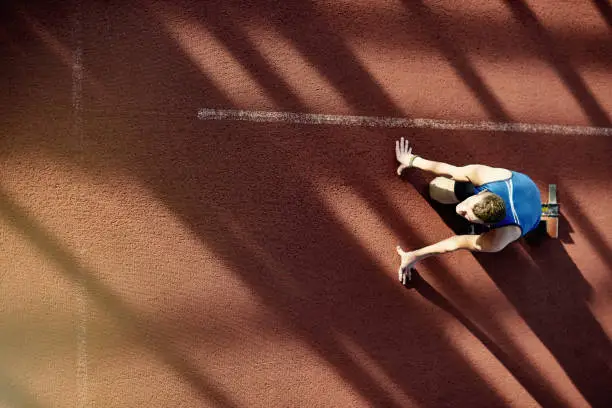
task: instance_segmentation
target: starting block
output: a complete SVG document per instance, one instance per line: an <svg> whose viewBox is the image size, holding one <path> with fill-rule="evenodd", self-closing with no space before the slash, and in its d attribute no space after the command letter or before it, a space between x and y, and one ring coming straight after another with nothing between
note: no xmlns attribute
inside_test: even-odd
<svg viewBox="0 0 612 408"><path fill-rule="evenodd" d="M556 184L550 184L549 187L548 202L542 204L541 220L545 223L546 227L546 232L549 237L554 238L558 238L558 233L559 209L559 204L557 201L557 188Z"/></svg>

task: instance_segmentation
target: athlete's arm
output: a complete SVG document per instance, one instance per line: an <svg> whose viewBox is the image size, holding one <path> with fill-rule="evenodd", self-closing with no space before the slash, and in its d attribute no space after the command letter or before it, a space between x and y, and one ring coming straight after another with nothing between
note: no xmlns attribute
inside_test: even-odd
<svg viewBox="0 0 612 408"><path fill-rule="evenodd" d="M412 154L412 149L409 145L409 142L402 137L399 141L396 141L396 158L400 164L397 170L397 174L400 175L403 170L407 168L414 167L418 168L422 170L434 173L438 175L446 175L451 176L457 173L459 168L450 164L428 160L422 157Z"/></svg>
<svg viewBox="0 0 612 408"><path fill-rule="evenodd" d="M459 176L461 167L458 167L447 163L434 161L423 158L424 157L417 156L413 161L412 167L415 167L425 171L431 172L439 176L449 176L455 180L455 176Z"/></svg>
<svg viewBox="0 0 612 408"><path fill-rule="evenodd" d="M512 173L508 170L502 168L498 168L477 164L462 166L455 166L447 163L429 160L417 155L413 154L409 142L402 137L399 141L396 141L396 158L400 164L396 171L399 176L404 169L412 167L433 173L439 176L448 176L456 181L469 182L477 186L494 181L502 180L510 177Z"/></svg>
<svg viewBox="0 0 612 408"><path fill-rule="evenodd" d="M490 182L508 178L512 174L509 170L476 164L463 166L456 166L442 162L428 160L417 155L412 161L412 166L433 173L437 175L448 176L456 181L469 182L477 186Z"/></svg>
<svg viewBox="0 0 612 408"><path fill-rule="evenodd" d="M398 270L398 277L400 281L403 281L405 276L410 274L410 270L414 268L415 264L419 261L432 256L455 251L461 249L469 249L473 247L470 238L474 236L468 235L460 235L450 237L432 245L414 251L406 252L399 246L396 247L397 252L401 259L400 266Z"/></svg>
<svg viewBox="0 0 612 408"><path fill-rule="evenodd" d="M413 251L416 261L419 261L428 257L445 253L452 252L463 249L475 251L477 247L476 240L478 236L472 235L456 235L458 236L453 236L423 248Z"/></svg>
<svg viewBox="0 0 612 408"><path fill-rule="evenodd" d="M506 226L478 235L459 235L451 237L429 246L414 251L408 252L404 251L398 246L397 251L401 258L401 264L398 273L401 281L403 276L419 261L434 255L457 251L462 249L477 252L498 252L504 249L507 245L521 237L520 228L516 226Z"/></svg>
<svg viewBox="0 0 612 408"><path fill-rule="evenodd" d="M509 244L517 239L521 236L520 228L510 226L496 229L477 235L459 235L448 238L437 243L412 252L415 256L417 261L430 256L454 251L464 249L476 252L499 252Z"/></svg>
<svg viewBox="0 0 612 408"><path fill-rule="evenodd" d="M488 165L475 164L460 167L456 167L453 169L454 173L450 175L454 180L470 182L476 186L482 185L490 182L507 179L512 175L512 172L506 169L487 166Z"/></svg>

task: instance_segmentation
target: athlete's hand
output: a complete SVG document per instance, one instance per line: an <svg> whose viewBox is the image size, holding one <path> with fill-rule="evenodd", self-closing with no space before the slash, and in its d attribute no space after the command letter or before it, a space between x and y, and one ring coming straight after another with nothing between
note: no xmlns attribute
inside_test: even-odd
<svg viewBox="0 0 612 408"><path fill-rule="evenodd" d="M401 163L397 169L397 174L400 175L404 169L409 168L412 160L415 155L412 154L412 149L409 145L409 141L404 139L404 137L401 137L400 141L396 141L396 160Z"/></svg>
<svg viewBox="0 0 612 408"><path fill-rule="evenodd" d="M401 262L398 271L398 278L401 283L405 284L411 280L412 270L414 266L418 260L416 255L412 252L406 252L398 245L396 248L398 254L401 258Z"/></svg>

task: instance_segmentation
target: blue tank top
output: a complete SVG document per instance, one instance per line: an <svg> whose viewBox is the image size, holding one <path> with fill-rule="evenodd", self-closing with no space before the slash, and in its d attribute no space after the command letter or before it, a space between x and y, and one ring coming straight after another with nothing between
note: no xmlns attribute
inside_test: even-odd
<svg viewBox="0 0 612 408"><path fill-rule="evenodd" d="M527 176L521 173L512 171L512 175L509 179L487 183L480 186L475 186L475 195L482 191L488 191L498 195L504 200L506 208L506 216L502 221L488 226L492 229L510 225L516 225L520 227L523 236L538 226L541 216L541 203L540 192L535 183Z"/></svg>

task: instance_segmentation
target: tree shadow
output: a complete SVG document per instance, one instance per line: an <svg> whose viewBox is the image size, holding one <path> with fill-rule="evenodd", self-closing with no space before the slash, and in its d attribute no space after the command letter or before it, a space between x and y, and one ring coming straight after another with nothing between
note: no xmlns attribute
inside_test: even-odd
<svg viewBox="0 0 612 408"><path fill-rule="evenodd" d="M493 405L504 404L467 362L439 338L439 328L429 325L424 317L406 314L405 309L417 308L369 256L352 234L336 220L298 169L292 167L285 151L269 149L282 140L311 140L320 129L305 129L292 126L244 123L179 123L174 119L171 124L183 129L183 138L191 141L188 152L168 141L165 131L156 124L137 122L148 137L145 149L141 144L120 146L119 151L136 153L138 167L133 169L180 218L253 289L267 306L281 315L299 337L320 353L348 383L374 405L402 406L374 381L370 373L354 362L345 346L338 341L334 333L345 335L372 357L402 391L425 407L435 405L434 398L471 398L471 393ZM432 398L437 382L451 375L455 383ZM445 360L445 369L441 372L430 372L431 358ZM235 232L255 238L254 245L247 245ZM233 166L249 157L249 166ZM248 145L236 143L248 136L251 141ZM274 266L264 263L261 258L276 260ZM304 142L294 146L296 150L305 150ZM405 376L407 368L411 374L412 381ZM205 131L206 138L195 137ZM259 254L248 249L258 247ZM228 228L228 219L235 228ZM470 381L470 386L458 384ZM401 346L412 342L412 347Z"/></svg>
<svg viewBox="0 0 612 408"><path fill-rule="evenodd" d="M274 16L273 20L302 53L307 58L318 64L316 67L331 80L336 80L342 75L349 75L359 86L344 90L343 95L356 111L362 109L362 101L368 100L380 105L385 112L401 112L399 108L388 98L365 69L359 63L350 50L322 19L313 18L316 14L312 4L307 1L287 8L261 1L252 12L261 13L266 16ZM263 58L247 35L236 22L234 14L241 15L244 19L244 12L230 4L225 6L223 13L215 13L210 11L217 6L209 3L204 10L197 9L199 23L207 27L245 69L252 73L258 82L282 109L296 109L301 112L309 111L309 107L305 105L271 65ZM362 199L366 200L385 220L388 227L400 235L410 229L406 220L402 219L387 201L383 199L382 193L362 166L358 171L346 171L345 167L331 166L330 173L352 185L357 191ZM327 143L347 137L347 131L339 129L335 134L326 138ZM306 26L315 32L317 36L296 35ZM389 156L389 161L393 161L393 153L390 149L378 147L378 151ZM286 157L290 157L292 147L287 145ZM282 144L275 143L274 147L282 149ZM190 13L191 19L196 14ZM365 145L364 152L369 147ZM355 182L358 176L360 182ZM342 73L338 70L343 67Z"/></svg>
<svg viewBox="0 0 612 408"><path fill-rule="evenodd" d="M163 19L169 16L194 21L194 23L206 28L250 75L270 97L276 105L284 110L303 112L310 110L291 89L289 84L278 74L276 69L263 57L240 24L232 17L236 12L230 2L223 2L223 6L212 2L197 5L190 3L188 8L180 7L175 3L156 2L150 9L155 13L163 24Z"/></svg>
<svg viewBox="0 0 612 408"><path fill-rule="evenodd" d="M185 102L195 91L208 104L232 107L231 101L209 79L190 64L179 64L181 75L175 73L176 64L167 63L151 68L145 81L140 78L142 71L130 71L128 61L137 61L139 68L159 60L159 55L180 61L186 60L172 41L159 34L157 26L150 27L141 12L115 21L120 30L92 39L99 48L88 47L89 61L97 66L101 78L116 74L123 94L98 100L90 94L90 103L107 108L132 106L130 114L109 120L105 112L88 115L87 165L118 156L126 168L134 171L217 255L230 263L235 271L266 303L291 323L295 332L322 355L352 385L372 403L392 407L398 405L365 369L352 362L348 350L332 335L336 331L348 335L377 361L386 373L408 394L425 407L460 401L497 406L505 404L476 372L440 336L440 331L424 318L406 314L404 309L417 306L389 281L359 242L326 208L302 176L291 166L287 151L270 149L280 141L309 137L317 141L317 131L289 126L215 123L197 124L190 120L169 116L139 117L143 106L149 103L164 107L199 107L196 102ZM394 112L397 108L354 57L329 26L312 18L316 12L310 3L289 10L283 5L265 3L260 6L311 62L315 62L352 103L356 110ZM212 393L220 405L231 406L229 399L197 375L190 362L180 356L163 358L204 394ZM228 218L256 240L263 254L279 261L279 270L257 260L259 256L234 233L227 229ZM414 234L407 223L399 218L385 200L369 201L398 233ZM250 46L240 30L226 22L216 27L218 35L230 34L226 43L233 49L249 52ZM260 85L270 87L278 78L262 58L240 58L245 67L252 63L263 76ZM275 97L284 107L299 103L285 84ZM92 55L109 44L124 41L123 35L136 45ZM359 192L365 198L381 193L370 181ZM385 167L391 155L385 155L369 164ZM90 294L102 291L102 298L112 297L104 288L90 287ZM429 370L437 361L445 361L444 371ZM302 38L302 32L313 29L323 35ZM68 257L67 270L75 276L74 263ZM168 79L172 78L173 86L154 87ZM452 382L442 391L439 386L442 381ZM288 284L286 275L290 275L296 285ZM151 38L157 48L145 46ZM327 162L334 159L318 151ZM406 378L407 369L416 380ZM46 240L41 245L53 248Z"/></svg>
<svg viewBox="0 0 612 408"><path fill-rule="evenodd" d="M550 34L531 9L523 0L505 0L505 2L516 18L521 23L528 34L539 47L541 54L556 71L560 77L565 83L574 97L593 125L600 126L610 126L611 122L608 114L600 105L579 73L572 65L561 47L558 46Z"/></svg>
<svg viewBox="0 0 612 408"><path fill-rule="evenodd" d="M12 2L0 2L0 11L1 39L0 48L4 62L0 67L0 86L5 90L0 97L0 104L3 114L3 121L15 118L22 121L22 115L40 115L41 110L52 110L69 109L71 105L70 88L71 72L64 59L58 57L58 52L49 43L59 44L63 40L71 38L64 22L58 23L58 15L62 15L67 5L58 3L56 12L50 11L51 6L47 5L38 10L38 15L47 13L46 24L41 24L34 12L38 7L27 7L21 4L17 5ZM53 26L53 31L49 30Z"/></svg>
<svg viewBox="0 0 612 408"><path fill-rule="evenodd" d="M89 297L116 318L126 332L134 337L160 357L162 361L174 369L202 398L224 407L237 407L230 396L225 394L212 380L203 377L195 366L185 358L174 351L161 334L156 331L154 326L147 322L128 306L122 299L103 283L96 278L94 272L81 265L78 259L67 249L60 244L4 191L0 188L0 212L9 223L33 243L39 250L60 267L65 276L85 289Z"/></svg>
<svg viewBox="0 0 612 408"><path fill-rule="evenodd" d="M563 215L560 219L559 234L562 241L545 237L536 232L496 254L474 253L474 256L514 306L530 328L550 351L588 402L594 406L608 406L612 400L605 385L612 381L612 369L606 361L612 360L612 344L590 310L588 304L591 289L561 243L568 242L571 227ZM446 224L457 234L465 234L468 224L455 214L453 206L447 206L433 202L432 205ZM417 185L421 194L426 194L426 180L420 175L410 174L409 179ZM537 265L537 270L517 251L516 245L521 245ZM573 214L577 209L564 193L560 198L564 208L568 206ZM606 245L595 236L594 240L599 251L604 250Z"/></svg>
<svg viewBox="0 0 612 408"><path fill-rule="evenodd" d="M440 48L447 57L466 80L471 87L479 97L483 104L493 110L494 117L508 120L507 116L499 104L488 90L482 81L476 74L467 61L467 58L448 42L442 42ZM377 202L375 206L380 214L384 214L386 218L397 221L397 216L394 217L385 203ZM367 197L376 196L376 189L372 184L364 183L360 190L363 196ZM416 11L425 21L427 25L436 22L432 20L432 16L427 9L420 8ZM455 225L451 228L460 232L468 223L461 225ZM406 227L400 222L390 223L401 230ZM298 48L302 49L306 48L299 41L294 39L298 44ZM284 14L280 20L288 20ZM288 28L283 28L282 31L286 33ZM436 208L440 211L444 210L441 208ZM438 207L437 202L433 207ZM451 214L455 217L454 210ZM328 77L334 78L333 74Z"/></svg>
<svg viewBox="0 0 612 408"><path fill-rule="evenodd" d="M590 310L588 304L591 288L567 253L561 241L548 238L536 232L496 254L474 253L474 256L513 305L530 328L549 350L588 402L594 406L609 406L612 400L606 386L612 381L612 369L607 363L612 357L612 344ZM432 206L447 225L457 234L464 234L468 224L455 214L453 206L447 206L433 202ZM409 174L409 180L417 185L420 194L426 194L426 179L418 174ZM562 215L559 228L560 237L567 243L571 228ZM515 245L521 245L537 265L537 269L520 254ZM578 209L564 193L559 200L573 212ZM598 244L597 249L601 251L603 241L593 240ZM534 391L531 395L539 395Z"/></svg>
<svg viewBox="0 0 612 408"><path fill-rule="evenodd" d="M273 66L264 58L254 45L247 32L242 28L243 22L252 20L256 16L277 27L280 33L294 44L298 52L341 92L343 97L358 113L370 115L374 112L396 116L406 115L377 83L361 62L357 59L341 37L322 18L314 18L319 14L311 1L287 4L267 0L249 3L230 1L215 1L198 4L183 1L173 2L162 1L152 1L148 8L153 10L170 11L195 22L208 29L223 45L274 101L280 109L307 112L311 109L303 103Z"/></svg>
<svg viewBox="0 0 612 408"><path fill-rule="evenodd" d="M596 8L597 8L604 19L607 22L608 28L612 29L612 6L611 6L609 1L607 0L592 0Z"/></svg>
<svg viewBox="0 0 612 408"><path fill-rule="evenodd" d="M606 242L601 233L601 230L594 225L587 215L580 207L571 193L569 189L567 189L563 183L558 183L559 189L562 195L562 211L571 215L574 220L580 220L580 227L583 231L584 236L602 259L606 265L608 271L612 272L612 249ZM567 221L564 224L569 225Z"/></svg>
<svg viewBox="0 0 612 408"><path fill-rule="evenodd" d="M484 62L499 62L526 63L539 58L539 50L526 44L529 40L523 36L520 24L510 24L506 17L503 3L497 2L480 8L480 5L467 8L460 4L435 3L427 2L429 9L425 11L438 26L428 26L421 24L418 17L408 11L403 3L370 3L355 2L348 4L325 4L323 13L326 18L332 17L335 29L355 45L383 44L385 54L413 55L417 53L418 57L430 58L439 48L439 36L452 43L448 48L465 51L467 58L473 61L476 69ZM578 66L600 67L604 69L609 65L611 58L609 50L608 32L594 32L590 30L568 30L569 25L556 25L549 27L553 36L563 36L564 50L574 63ZM581 4L575 12L581 18L589 17L589 7ZM432 28L444 30L440 36Z"/></svg>
<svg viewBox="0 0 612 408"><path fill-rule="evenodd" d="M561 406L563 399L555 389L550 386L536 369L532 365L518 348L506 348L506 351L497 345L491 338L487 336L454 306L427 283L417 274L417 279L414 286L420 294L454 316L477 338L485 345L542 406ZM426 199L442 220L456 235L463 235L468 234L471 223L456 214L454 204L442 204L433 200L429 196L429 178L418 172L408 170L403 173L402 178L412 184L422 197ZM496 271L496 266L503 265L510 270L522 268L526 271L530 270L528 262L523 260L520 265L516 266L516 259L512 262L512 256L505 255L510 250L514 257L522 259L512 248L509 247L499 254L474 254L475 258L493 279L498 288L506 295L508 290L514 290L518 293L522 291L521 282L512 281L506 285L500 285L500 279L494 278L503 274L489 272ZM566 228L562 226L560 233L567 236ZM516 306L513 297L508 297L512 304ZM533 234L531 238L537 241L539 236ZM519 314L525 318L519 307L517 307ZM503 254L503 260L496 256ZM482 262L483 257L489 262ZM441 269L434 264L434 269ZM508 339L504 339L504 343L508 343ZM435 271L436 275L441 272Z"/></svg>
<svg viewBox="0 0 612 408"><path fill-rule="evenodd" d="M521 358L508 353L501 347L496 344L494 340L475 324L463 313L419 275L417 271L413 271L413 278L409 286L414 289L422 296L452 316L466 328L476 338L480 341L515 378L530 394L539 404L545 407L559 406L563 405L563 399L541 379L537 372L533 372L524 366L529 363Z"/></svg>
<svg viewBox="0 0 612 408"><path fill-rule="evenodd" d="M530 328L548 349L586 400L594 407L609 407L612 399L607 386L612 380L612 369L607 363L612 357L612 346L609 339L589 309L588 302L591 291L590 287L559 241L551 238L536 244L520 243L536 264L536 269L521 256L516 247L511 246L496 254L475 254L475 257L514 306Z"/></svg>
<svg viewBox="0 0 612 408"><path fill-rule="evenodd" d="M289 161L285 153L272 147L281 140L304 140L303 129L287 126L200 122L186 115L151 115L145 110L150 106L165 105L187 109L195 102L180 100L195 88L206 91L208 104L231 107L231 101L204 75L199 75L171 39L159 35L158 25L150 23L150 16L140 10L129 13L107 10L100 14L116 24L97 32L96 24L88 24L86 47L87 67L99 78L107 78L110 72L118 71L112 85L122 93L110 92L103 98L96 98L93 90L87 89L87 105L96 107L84 111L85 139L80 165L91 170L116 166L132 171L181 219L263 299L265 304L285 318L297 336L318 352L347 382L372 403L391 407L400 406L368 371L355 362L347 349L335 336L336 332L344 334L371 356L406 395L419 401L423 407L435 405L432 400L477 399L493 406L504 406L503 401L450 345L440 338L439 330L417 315L407 319L403 308L412 306L398 286L392 283L350 233L327 210ZM191 361L174 355L161 357L196 388L201 381L201 395L211 394L221 404L230 405L229 396L196 375ZM245 235L256 237L260 253L254 252L239 235L228 229L228 219ZM276 78L262 61L255 59L257 67L268 78L261 83L267 85ZM235 28L233 47L247 51L249 45ZM163 82L167 74L181 71L181 84ZM427 369L439 358L447 361L443 372ZM102 287L87 290L93 298L109 296ZM161 53L179 62L153 65ZM135 61L146 70L146 75L136 75L129 67ZM261 260L262 256L278 260L276 269ZM89 20L96 16L96 6L84 13ZM442 393L438 388L439 381L448 381L449 385ZM405 375L407 367L419 380L411 381ZM286 101L288 89L283 89L277 101ZM155 347L166 353L163 337ZM414 342L414 348L400 347L407 340ZM178 323L197 318L186 315ZM415 325L421 329L416 336L412 331ZM248 166L240 166L241 160L248 160ZM155 83L163 83L163 87L151 88ZM355 299L363 299L363 304L355 305ZM177 92L172 97L162 91ZM144 105L136 108L141 97ZM366 73L357 68L358 76Z"/></svg>
<svg viewBox="0 0 612 408"><path fill-rule="evenodd" d="M0 403L8 404L6 406L37 408L47 408L49 405L42 404L34 394L23 385L16 384L15 380L8 377L0 371Z"/></svg>
<svg viewBox="0 0 612 408"><path fill-rule="evenodd" d="M573 242L570 234L573 230L563 213L572 214L573 219L580 219L587 238L604 260L607 266L612 265L608 247L598 231L578 207L561 183L553 177L550 181L558 184L560 193L561 213L559 221L559 240L546 237L544 224L540 224L540 229L529 234L518 242L495 254L474 253L474 256L502 292L514 306L530 328L548 349L587 401L593 406L610 406L611 397L606 387L612 380L612 368L609 364L612 358L612 346L608 337L589 309L589 302L592 289L566 251L563 244ZM421 174L408 170L404 176L431 205L449 228L456 234L466 234L469 223L455 214L454 205L443 205L428 199L428 179ZM554 150L548 147L544 150L554 158ZM531 395L540 395L535 389ZM599 168L594 164L593 171ZM525 259L525 253L531 258ZM537 143L547 143L543 140Z"/></svg>
<svg viewBox="0 0 612 408"><path fill-rule="evenodd" d="M405 116L405 114L375 80L364 66L355 56L344 40L336 32L331 25L321 18L312 0L290 3L280 3L271 0L257 1L249 11L258 13L277 27L280 32L293 43L298 51L323 75L328 79L354 109L356 113L370 115L374 113L395 116Z"/></svg>
<svg viewBox="0 0 612 408"><path fill-rule="evenodd" d="M429 7L420 0L402 0L405 8L411 12L411 16L416 17L416 23L421 26L441 53L470 89L482 106L488 113L491 119L506 122L511 122L512 120L492 91L488 87L471 63L467 56L453 40L451 36L446 33L446 29Z"/></svg>
<svg viewBox="0 0 612 408"><path fill-rule="evenodd" d="M152 23L147 2L138 0L121 4L88 3L82 11L84 81L83 86L83 110L93 115L127 118L136 115L147 115L158 120L171 116L181 118L195 118L197 111L203 107L231 108L235 106L230 95L215 85L211 77L194 64L168 35L158 22ZM104 94L91 86L90 78L95 78L104 84Z"/></svg>
<svg viewBox="0 0 612 408"><path fill-rule="evenodd" d="M218 386L197 374L197 368L187 359L172 350L163 334L155 331L149 323L142 322L136 314L128 309L122 300L109 289L93 278L93 272L80 267L77 259L58 244L4 194L2 209L33 242L37 246L53 260L60 264L66 274L79 284L83 285L92 299L100 304L122 323L124 327L158 353L161 359L171 367L205 398L212 400L221 406L235 406L230 397L222 391ZM76 161L92 170L97 166L88 166L99 160L88 160L87 150L95 150L105 144L111 150L123 144L117 140L95 137L101 132L90 125L100 123L100 128L104 129L108 122L107 112L116 120L126 119L121 133L130 134L136 151L123 151L117 154L129 162L149 153L158 153L162 156L170 150L178 149L181 164L195 151L191 148L197 145L200 137L200 131L163 141L152 149L141 146L148 143L146 135L139 130L134 133L134 127L138 120L131 122L131 116L138 116L139 112L132 109L119 116L112 113L130 106L142 93L143 80L139 78L128 86L121 87L125 95L111 95L99 100L94 99L95 92L89 88L90 105L108 108L108 111L90 109L86 114L85 126L89 128L87 134L95 136L86 138L81 157ZM345 373L351 382L365 394L388 407L397 406L380 388L375 386L375 381L355 363L351 363L346 350L331 335L331 330L319 330L313 343L321 342L327 346L327 353L323 353L330 361L344 368L341 372ZM193 191L205 194L200 186L190 184L191 191L178 187L179 196L169 199L178 190L176 185L158 185L165 179L163 175L158 179L151 180L152 184L165 199L171 202L178 200L177 210L181 210L186 203L189 208L194 210L194 229L202 228L203 216L211 207L202 204L199 200L193 201ZM149 30L145 24L128 25L132 30L123 28L121 34L130 36L130 40L140 44L129 50L130 57L144 63L152 58L142 45ZM240 262L236 267L247 274L256 271L260 268L265 271L267 266L251 262L258 257L238 245L240 255L233 252L234 244L237 238L227 232L225 236L230 244L219 252L219 256L232 251L232 257L245 257L250 260L245 264ZM181 79L191 85L198 84L210 91L207 96L211 102L230 105L229 100L223 98L222 93L198 74L191 77L185 76ZM105 77L110 66L121 66L128 50L115 48L106 54L101 77ZM191 169L182 167L175 162L175 157L164 156L170 161L165 162L164 171L179 177L192 177ZM278 294L278 286L271 292L265 293L271 298L278 298L281 303L274 306L291 308L291 301L283 302L284 297ZM88 63L96 66L99 61L93 58L96 43L88 42ZM107 31L103 31L96 41L112 40L116 32L110 27L106 27ZM145 160L150 170L148 174L154 173L160 167L155 154L151 161L148 156ZM181 118L165 117L151 121L153 124L181 122ZM120 82L129 83L129 74L122 70L121 78L114 78ZM149 40L158 41L158 45L168 45L153 34ZM215 241L220 237L214 234L206 237L206 241ZM289 319L300 319L293 311L289 310ZM302 337L313 336L301 326ZM217 224L216 230L223 231L227 225ZM172 97L168 97L156 102L172 102ZM193 117L186 121L190 125L197 121ZM143 115L147 123L151 120L149 115ZM312 319L315 320L321 316L311 315ZM484 392L494 400L492 393ZM62 151L62 146L54 146L58 150ZM311 307L305 304L301 308L306 309ZM183 70L188 72L189 68L183 66ZM154 148L160 148L162 152L157 152ZM161 67L162 71L169 67ZM468 378L468 373L462 373ZM298 264L295 269L300 270Z"/></svg>

